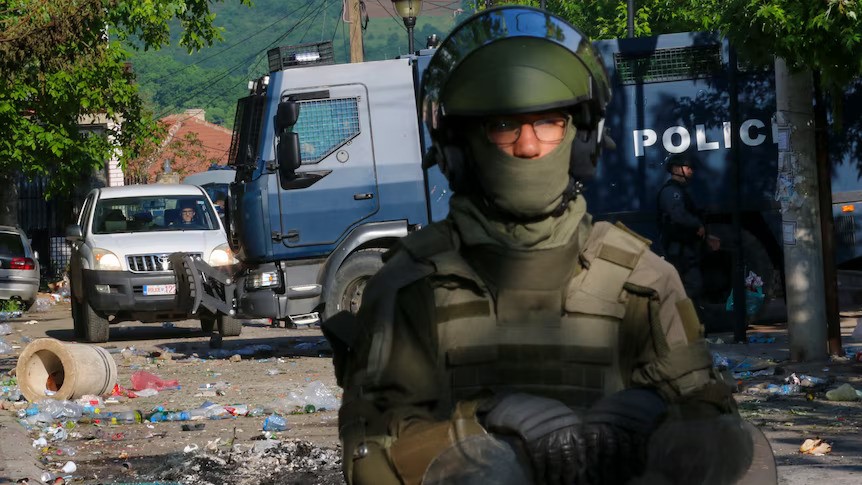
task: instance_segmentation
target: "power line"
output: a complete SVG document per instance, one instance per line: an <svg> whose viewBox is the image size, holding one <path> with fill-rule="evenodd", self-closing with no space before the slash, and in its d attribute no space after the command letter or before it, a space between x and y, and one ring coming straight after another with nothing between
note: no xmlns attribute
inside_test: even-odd
<svg viewBox="0 0 862 485"><path fill-rule="evenodd" d="M156 83L167 78L180 73L190 68L214 57L218 56L231 49L270 29L291 16L303 7L299 7L265 27L237 42L227 47L226 48L211 55L198 60L179 69L154 80L152 82Z"/></svg>
<svg viewBox="0 0 862 485"><path fill-rule="evenodd" d="M295 30L295 29L309 18L308 12L314 4L308 3L301 19L275 40L257 52L243 59L238 63L226 71L218 75L205 85L195 90L186 98L186 99L174 104L181 105L207 90L224 79L233 72L247 65L253 58L262 54L266 51L273 45L280 41ZM230 87L225 91L218 93L210 99L209 103L218 97L225 94L243 82L242 81ZM169 111L164 111L156 117L160 118L166 115ZM256 68L262 58L255 64L252 69ZM300 9L298 8L290 13L294 13ZM205 103L205 107L210 104ZM320 6L317 7L319 12Z"/></svg>

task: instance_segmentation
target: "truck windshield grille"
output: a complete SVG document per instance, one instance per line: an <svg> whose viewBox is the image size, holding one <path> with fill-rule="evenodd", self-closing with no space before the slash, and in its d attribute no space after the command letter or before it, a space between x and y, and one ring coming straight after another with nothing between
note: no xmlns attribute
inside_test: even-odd
<svg viewBox="0 0 862 485"><path fill-rule="evenodd" d="M614 60L618 81L622 84L630 84L669 81L701 78L711 76L723 68L720 44L703 46L660 49L649 52L625 53L614 53Z"/></svg>
<svg viewBox="0 0 862 485"><path fill-rule="evenodd" d="M172 271L172 266L169 260L169 254L148 254L144 255L131 255L127 256L128 263L130 272L165 272ZM194 258L200 258L202 253L188 253Z"/></svg>
<svg viewBox="0 0 862 485"><path fill-rule="evenodd" d="M254 164L258 151L265 97L257 95L252 95L238 100L233 133L229 151L228 164L237 167L243 167Z"/></svg>
<svg viewBox="0 0 862 485"><path fill-rule="evenodd" d="M293 131L299 134L302 164L313 164L318 162L350 140L357 136L360 132L358 105L358 99L354 97L344 98L322 99L300 101L300 114Z"/></svg>

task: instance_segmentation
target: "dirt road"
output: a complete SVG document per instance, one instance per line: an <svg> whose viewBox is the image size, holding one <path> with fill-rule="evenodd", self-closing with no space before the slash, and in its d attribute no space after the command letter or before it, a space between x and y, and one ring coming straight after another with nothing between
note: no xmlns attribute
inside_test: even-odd
<svg viewBox="0 0 862 485"><path fill-rule="evenodd" d="M118 366L119 386L130 389L132 373L146 371L167 380L177 380L181 388L142 398L114 397L118 402L104 404L105 411L139 410L146 415L158 406L177 411L196 409L206 401L226 405L235 404L265 410L262 416L200 421L114 425L78 423L65 440L52 442L43 450L31 447L36 431L29 433L14 420L16 410L0 411L3 441L18 457L17 463L23 467L29 454L44 470L55 472L70 459L76 464L75 483L103 483L163 480L190 483L267 483L277 467L281 471L271 483L341 483L337 446L337 411L323 411L287 415L288 430L270 435L283 441L300 440L299 449L264 438L263 423L272 409L287 412L296 408L293 402L308 389L325 389L335 398L341 398L333 377L329 348L318 329L301 330L270 327L265 321L246 322L241 336L224 339L220 349L210 348L210 336L202 333L196 320L163 324L122 323L111 327L110 342L100 345L110 351ZM30 313L7 323L14 332L3 337L8 344L23 347L32 339L48 337L70 342L74 340L69 303L58 303L45 312ZM250 461L247 456L228 453L231 443L245 445L239 448L270 448L264 455ZM17 480L34 469L18 469L6 463L7 470L0 469L0 483ZM16 358L0 357L0 381L16 365ZM305 459L295 476L284 472ZM10 446L7 437L14 433L16 443ZM330 463L314 463L315 455ZM197 451L186 453L185 449L197 447ZM183 432L183 424L193 429ZM217 455L213 461L204 455Z"/></svg>
<svg viewBox="0 0 862 485"><path fill-rule="evenodd" d="M31 444L38 436L38 429L29 431L15 421L22 406L0 401L0 460L0 484L47 472L57 473L64 463L73 460L78 470L68 475L73 483L137 483L146 482L195 484L342 483L337 445L337 412L327 411L287 415L288 430L270 434L263 432L264 421L271 410L294 410L293 403L310 386L321 386L335 397L341 397L334 381L328 347L317 329L300 330L270 327L265 321L245 322L242 336L224 339L221 349L210 348L210 336L202 333L195 320L163 325L125 323L111 328L111 341L101 346L109 350L118 366L120 385L129 389L133 372L148 371L166 380L179 380L180 389L162 391L156 396L131 398L119 396L104 406L107 411L138 410L148 414L159 405L168 410L190 410L208 401L223 405L237 404L266 410L263 415L216 420L132 424L80 423L68 431L68 438L35 449ZM739 377L740 392L735 395L743 415L762 429L774 448L781 484L854 484L862 482L862 402L833 402L825 399L825 391L845 382L862 391L862 364L849 360L803 364L788 363L787 336L783 326L752 328L748 335L763 342L746 345L721 344L717 339L729 340L729 335L712 335L714 354L728 359L738 369L770 368L764 375ZM74 341L68 303L60 303L41 313L32 312L7 323L13 333L0 337L15 347L13 354L0 355L0 381L6 379L22 348L35 338L46 337ZM791 374L815 376L826 380L829 384L784 395L749 389L755 386L782 385ZM808 438L821 438L833 446L831 452L821 456L801 454L798 447ZM848 338L857 321L853 317L843 322L844 346L862 348L862 342Z"/></svg>

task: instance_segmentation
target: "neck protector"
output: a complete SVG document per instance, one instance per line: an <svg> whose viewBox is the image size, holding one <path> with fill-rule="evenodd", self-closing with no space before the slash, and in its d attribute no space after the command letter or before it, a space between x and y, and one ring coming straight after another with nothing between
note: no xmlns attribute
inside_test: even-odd
<svg viewBox="0 0 862 485"><path fill-rule="evenodd" d="M564 139L548 155L535 159L525 159L506 154L495 145L488 140L481 129L471 130L467 137L473 159L473 166L483 194L489 204L515 220L526 221L538 220L551 215L559 216L567 207L569 200L573 199L575 186L570 177L571 151L576 129L569 120Z"/></svg>

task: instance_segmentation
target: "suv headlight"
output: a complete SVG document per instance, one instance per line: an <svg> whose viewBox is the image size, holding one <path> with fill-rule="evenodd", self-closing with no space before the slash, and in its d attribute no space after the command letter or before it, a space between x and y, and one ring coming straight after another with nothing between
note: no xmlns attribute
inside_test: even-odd
<svg viewBox="0 0 862 485"><path fill-rule="evenodd" d="M112 252L108 250L100 248L94 248L93 252L95 263L95 270L117 271L122 269L120 259Z"/></svg>
<svg viewBox="0 0 862 485"><path fill-rule="evenodd" d="M225 243L218 246L211 252L207 261L208 264L213 267L234 264L236 261L228 244Z"/></svg>

